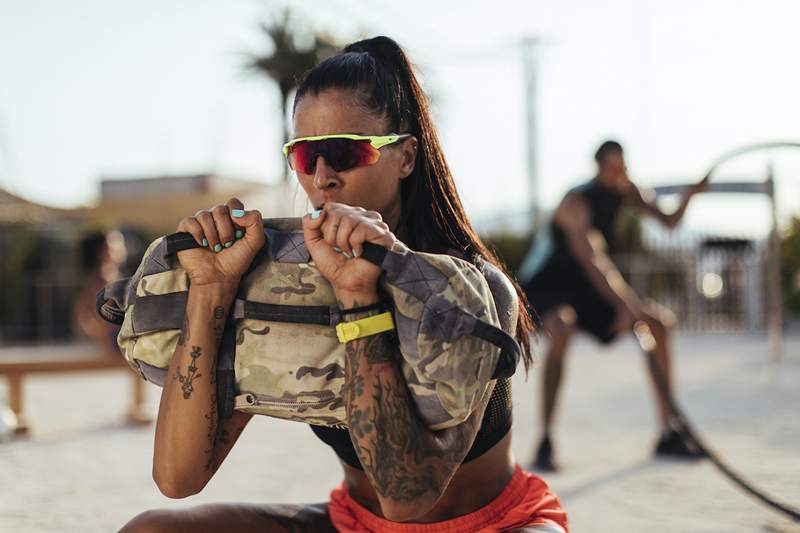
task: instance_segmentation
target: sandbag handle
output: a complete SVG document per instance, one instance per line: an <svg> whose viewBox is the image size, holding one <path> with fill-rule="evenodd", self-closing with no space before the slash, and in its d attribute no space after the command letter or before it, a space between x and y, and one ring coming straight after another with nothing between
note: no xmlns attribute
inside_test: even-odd
<svg viewBox="0 0 800 533"><path fill-rule="evenodd" d="M515 338L510 335L501 329L480 320L476 320L472 335L488 342L500 348L501 352L493 374L492 379L510 378L515 372L520 358L521 350Z"/></svg>
<svg viewBox="0 0 800 533"><path fill-rule="evenodd" d="M117 325L122 325L125 316L125 312L121 305L123 303L124 293L127 289L130 278L126 278L114 282L103 288L97 293L95 301L95 308L96 312L101 318L110 323Z"/></svg>
<svg viewBox="0 0 800 533"><path fill-rule="evenodd" d="M166 243L166 251L165 255L173 255L181 251L203 247L195 239L193 235L187 232L176 232L165 237ZM389 252L387 248L373 243L365 242L363 245L363 252L360 257L369 261L379 267L383 264L384 259Z"/></svg>

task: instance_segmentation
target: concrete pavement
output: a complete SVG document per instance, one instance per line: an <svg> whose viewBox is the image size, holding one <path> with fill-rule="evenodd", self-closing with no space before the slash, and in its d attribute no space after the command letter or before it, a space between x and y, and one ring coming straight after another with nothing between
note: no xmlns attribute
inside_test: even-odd
<svg viewBox="0 0 800 533"><path fill-rule="evenodd" d="M113 532L139 511L156 507L182 507L214 501L313 502L326 500L329 490L340 480L341 472L333 454L301 424L261 418L251 423L215 478L201 494L178 502L161 496L150 478L153 426L125 427L119 423L127 406L129 383L124 374L111 372L59 377L47 376L29 378L26 388L27 415L35 430L30 440L0 443L0 532ZM800 532L800 527L761 506L735 488L709 464L654 460L651 454L656 435L655 410L642 359L631 339L604 349L579 336L571 351L555 439L564 472L546 477L566 505L574 532ZM708 442L749 479L786 502L800 507L800 337L787 338L784 360L778 363L769 362L765 337L678 335L676 339L678 398ZM528 382L520 371L514 380L514 451L520 463L528 462L537 433L534 413L538 411L538 387L541 371L537 366ZM155 414L160 389L150 388L148 400ZM8 393L1 384L0 399Z"/></svg>

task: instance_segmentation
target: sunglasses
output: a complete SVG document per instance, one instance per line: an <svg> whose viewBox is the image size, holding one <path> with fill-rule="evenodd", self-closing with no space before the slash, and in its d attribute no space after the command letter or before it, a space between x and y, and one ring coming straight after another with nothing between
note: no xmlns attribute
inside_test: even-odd
<svg viewBox="0 0 800 533"><path fill-rule="evenodd" d="M317 157L321 156L336 172L340 172L361 166L366 166L376 164L380 157L380 148L396 143L411 136L408 132L407 134L391 134L383 136L367 136L352 134L338 134L298 138L290 141L283 146L283 151L291 168L304 174L313 174L315 170Z"/></svg>

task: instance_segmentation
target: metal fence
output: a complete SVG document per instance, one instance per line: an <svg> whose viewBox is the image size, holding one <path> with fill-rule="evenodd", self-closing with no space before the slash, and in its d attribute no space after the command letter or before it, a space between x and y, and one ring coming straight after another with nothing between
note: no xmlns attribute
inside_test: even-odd
<svg viewBox="0 0 800 533"><path fill-rule="evenodd" d="M767 273L768 241L764 239L742 238L714 238L695 236L668 237L663 235L651 236L644 239L644 252L615 255L614 261L628 282L637 293L650 298L672 310L678 319L678 327L690 331L719 332L765 331L767 327Z"/></svg>
<svg viewBox="0 0 800 533"><path fill-rule="evenodd" d="M87 230L77 224L31 225L0 225L0 345L66 340L73 337L72 311L75 299L85 282L80 266L80 242ZM149 238L135 231L124 231L128 253L128 262L121 267L122 275L130 275L137 266Z"/></svg>

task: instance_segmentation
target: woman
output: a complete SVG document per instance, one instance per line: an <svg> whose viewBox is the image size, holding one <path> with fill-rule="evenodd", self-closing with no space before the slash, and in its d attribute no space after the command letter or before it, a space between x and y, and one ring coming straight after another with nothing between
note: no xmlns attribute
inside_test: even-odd
<svg viewBox="0 0 800 533"><path fill-rule="evenodd" d="M306 506L214 505L179 511L154 511L142 514L127 525L125 531L191 531L196 529L235 531L408 531L406 522L425 523L413 531L565 531L567 519L557 499L542 481L518 468L510 457L510 382L502 379L488 388L479 407L466 422L449 429L432 432L418 420L397 362L400 353L390 334L377 334L347 343L345 401L350 430L312 427L316 435L332 447L342 461L345 482L333 491L328 505ZM480 255L493 265L500 264L469 226L431 121L427 101L401 48L391 39L379 37L349 45L342 53L319 64L307 74L297 91L294 110L295 140L287 145L288 158L315 210L302 219L306 244L321 274L331 283L341 308L368 307L378 302L379 268L360 258L364 241L391 247L398 240L414 250L455 254L473 260ZM264 242L260 215L235 200L183 220L177 229L188 232L209 249L184 251L178 257L192 279L184 333L170 365L170 374L182 377L164 385L156 432L153 477L164 495L179 498L199 492L217 469L252 416L238 412L229 420L218 420L212 379L192 376L213 376L217 338L241 277ZM528 338L532 325L521 301L519 289L495 265L488 274L506 330L516 335L525 352L526 368L530 361ZM342 137L342 133L374 137L368 141ZM377 312L369 310L348 317L351 321Z"/></svg>

